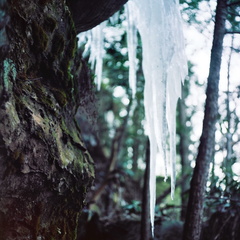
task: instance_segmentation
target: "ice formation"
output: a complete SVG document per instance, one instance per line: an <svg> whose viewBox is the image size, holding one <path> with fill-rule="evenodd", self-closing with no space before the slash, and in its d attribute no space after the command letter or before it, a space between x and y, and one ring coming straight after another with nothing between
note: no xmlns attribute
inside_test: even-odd
<svg viewBox="0 0 240 240"><path fill-rule="evenodd" d="M133 2L129 1L125 6L125 8L127 19L127 43L128 49L129 69L129 85L132 90L132 93L133 97L135 96L136 92L136 73L137 69L136 58L137 38L136 18L136 15L131 13L134 8Z"/></svg>
<svg viewBox="0 0 240 240"><path fill-rule="evenodd" d="M105 21L103 22L92 29L78 35L79 39L79 43L86 42L85 48L83 53L83 57L89 55L89 62L91 65L91 69L93 69L95 73L96 76L95 81L98 90L100 90L102 78L103 57L104 53L104 34L103 30L106 26L107 22Z"/></svg>
<svg viewBox="0 0 240 240"><path fill-rule="evenodd" d="M164 162L165 170L165 179L167 176L167 148L169 145L169 157L171 164L171 196L174 197L175 180L176 142L175 138L176 122L176 106L178 98L181 96L181 84L187 73L187 62L185 58L184 48L184 44L178 0L129 0L126 6L126 11L128 23L127 32L129 63L129 84L132 89L133 97L136 92L136 67L137 30L141 37L143 53L143 60L142 64L145 80L144 98L145 114L147 124L150 143L150 204L152 231L154 226L154 216L156 192L156 163L157 153L160 153L161 157ZM90 61L93 68L95 65L95 73L97 76L97 82L98 88L100 88L102 72L103 36L103 28L106 23L102 23L101 25L94 28L88 36L88 42L85 48L85 52L89 51L91 45Z"/></svg>
<svg viewBox="0 0 240 240"><path fill-rule="evenodd" d="M184 51L184 41L181 24L181 20L178 2L173 0L131 0L128 4L130 14L135 15L136 22L135 23L141 37L143 52L143 69L145 80L144 100L145 108L145 112L148 128L148 133L150 141L150 202L151 218L152 228L154 224L155 196L156 186L156 156L158 151L165 164L165 177L167 177L167 162L166 151L167 145L166 143L169 139L169 149L171 165L171 195L173 199L175 184L175 172L176 150L175 129L176 131L176 106L178 98L181 96L181 83L184 79L187 73L187 66Z"/></svg>

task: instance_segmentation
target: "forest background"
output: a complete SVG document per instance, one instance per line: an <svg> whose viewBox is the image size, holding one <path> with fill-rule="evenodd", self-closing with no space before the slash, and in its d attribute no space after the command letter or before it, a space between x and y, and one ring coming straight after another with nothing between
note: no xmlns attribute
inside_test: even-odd
<svg viewBox="0 0 240 240"><path fill-rule="evenodd" d="M96 92L96 110L93 105L90 113L86 113L86 118L78 118L87 147L95 161L96 173L95 184L88 196L88 210L98 214L102 220L113 222L123 218L135 219L140 216L143 191L146 157L147 139L144 128L145 127L143 97L144 79L140 63L137 73L137 92L134 99L128 84L128 71L129 65L127 51L126 16L123 8L114 19L110 19L103 31L105 36L104 42L103 71L101 90ZM184 30L186 41L186 52L188 60L189 73L185 80L183 87L182 99L178 102L177 115L177 180L174 201L170 196L170 179L164 181L163 165L160 161L156 170L158 174L157 181L157 195L156 216L167 221L181 224L185 219L191 179L197 156L204 115L205 95L208 75L215 17L216 1L181 1L181 11L184 23ZM240 89L239 80L239 38L240 28L239 1L233 1L226 23L226 33L223 44L222 62L219 86L219 106L214 147L214 153L211 159L204 202L205 209L203 221L207 228L209 221L222 223L220 229L214 225L212 233L202 239L225 239L223 234L236 233L236 222L238 218L239 202L240 149L239 144L240 138L239 117L240 113L239 102ZM141 43L139 38L137 53L138 58L141 63ZM80 51L84 52L84 37L80 34ZM85 52L86 62L90 56ZM92 125L88 126L90 117Z"/></svg>

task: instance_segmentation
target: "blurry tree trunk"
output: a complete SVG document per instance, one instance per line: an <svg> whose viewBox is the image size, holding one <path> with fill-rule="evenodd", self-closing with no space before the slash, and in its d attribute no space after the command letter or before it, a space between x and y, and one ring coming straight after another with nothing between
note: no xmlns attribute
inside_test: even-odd
<svg viewBox="0 0 240 240"><path fill-rule="evenodd" d="M132 162L133 161L132 166L132 170L135 174L136 173L138 169L138 165L139 151L139 147L140 143L139 139L136 138L133 144L133 158Z"/></svg>
<svg viewBox="0 0 240 240"><path fill-rule="evenodd" d="M227 0L218 0L215 19L215 24L213 42L211 53L210 70L209 72L207 89L206 93L207 97L206 101L202 135L200 141L199 150L193 175L191 182L191 186L187 211L186 219L184 227L183 240L199 240L202 226L203 208L205 189L208 177L210 163L213 157L215 142L215 128L218 112L218 95L219 79L224 36L225 32L225 24L227 13Z"/></svg>
<svg viewBox="0 0 240 240"><path fill-rule="evenodd" d="M225 191L227 192L229 191L230 183L232 180L234 175L232 170L232 166L234 162L234 160L232 156L232 142L233 144L232 137L233 133L231 132L232 124L232 120L230 106L230 100L232 92L231 94L230 90L230 72L231 62L233 50L234 35L232 35L231 46L231 50L229 56L228 62L227 77L227 93L226 106L227 114L226 118L227 122L226 144L226 148L227 154L226 152L226 157L222 164L223 164L223 170L226 174L225 179L226 188Z"/></svg>
<svg viewBox="0 0 240 240"><path fill-rule="evenodd" d="M146 157L146 167L144 177L144 184L142 198L142 205L141 224L141 239L139 240L148 240L152 239L151 236L151 232L150 213L150 188L149 184L150 180L150 143L148 139L147 143L146 154L145 159Z"/></svg>
<svg viewBox="0 0 240 240"><path fill-rule="evenodd" d="M181 183L181 200L182 204L181 213L181 220L183 220L184 221L186 213L188 198L188 191L190 187L190 173L191 171L190 162L188 158L189 154L189 147L190 143L189 136L189 129L186 124L187 120L185 100L187 96L188 88L187 90L189 84L185 84L183 87L183 94L182 99L180 99L178 103L179 121L179 126L180 124L178 135L179 133L180 138L179 149L181 160L181 165L182 169L181 174L181 178L184 179Z"/></svg>
<svg viewBox="0 0 240 240"><path fill-rule="evenodd" d="M86 193L94 178L93 162L83 143L82 138L74 117L85 88L91 82L88 74L88 70L80 57L76 62L76 33L71 13L63 0L21 0L1 0L0 5L0 240L11 240L38 239L47 240L76 239L77 229L77 220L83 206ZM108 15L105 8L104 16L113 14L112 8ZM99 24L98 20L92 23L92 26ZM83 14L82 9L78 9L79 15ZM85 14L84 21L88 22L88 18ZM95 9L97 16L102 15ZM97 8L94 4L88 7Z"/></svg>

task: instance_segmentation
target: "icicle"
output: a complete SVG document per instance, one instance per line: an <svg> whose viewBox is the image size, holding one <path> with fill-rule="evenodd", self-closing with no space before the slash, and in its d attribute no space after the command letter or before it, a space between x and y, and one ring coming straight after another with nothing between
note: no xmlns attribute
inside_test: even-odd
<svg viewBox="0 0 240 240"><path fill-rule="evenodd" d="M102 73L103 57L104 43L104 39L103 30L106 25L106 21L105 21L91 30L92 34L91 52L90 56L89 61L91 64L91 68L94 69L95 69L96 79L97 89L100 90L102 78Z"/></svg>
<svg viewBox="0 0 240 240"><path fill-rule="evenodd" d="M137 69L136 58L137 38L137 32L135 15L131 12L132 7L131 5L135 3L129 2L125 5L125 9L127 17L127 44L128 48L129 68L129 83L130 87L132 90L132 96L134 97L136 93L136 73Z"/></svg>
<svg viewBox="0 0 240 240"><path fill-rule="evenodd" d="M86 42L85 46L84 48L83 57L85 57L91 54L91 48L92 38L92 34L91 30L84 32L79 34L79 41L80 43L84 43Z"/></svg>
<svg viewBox="0 0 240 240"><path fill-rule="evenodd" d="M120 15L120 11L116 12L113 16L112 15L109 19L112 25L116 25L114 24L118 23Z"/></svg>
<svg viewBox="0 0 240 240"><path fill-rule="evenodd" d="M89 62L91 65L91 69L93 69L96 75L95 82L97 85L97 89L100 90L102 78L102 67L103 63L104 43L104 38L103 29L104 29L106 25L106 21L104 22L90 30L80 34L79 35L80 42L85 42L84 39L88 39L87 40L83 54L83 57L88 56L86 55L90 54L89 58Z"/></svg>
<svg viewBox="0 0 240 240"><path fill-rule="evenodd" d="M132 0L133 4L129 5L130 11L130 15L136 14L137 20L137 27L141 37L143 50L143 70L145 78L144 102L146 119L149 131L150 147L151 152L150 157L151 164L150 195L151 220L152 228L154 225L155 194L155 176L156 156L158 150L161 156L165 163L165 177L167 177L166 140L169 132L171 170L171 195L173 199L175 184L175 167L176 151L175 128L176 108L177 100L181 94L181 84L187 72L186 62L184 52L184 43L182 34L181 21L177 3L172 0Z"/></svg>
<svg viewBox="0 0 240 240"><path fill-rule="evenodd" d="M178 99L181 95L181 84L187 74L187 61L185 57L184 46L184 37L183 39L181 20L180 13L178 7L179 7L178 3L171 3L165 0L166 8L166 14L168 17L168 28L171 29L169 35L171 42L172 52L167 71L167 119L169 131L170 149L171 173L171 194L172 200L174 196L176 173L176 141L175 137L176 133L176 107Z"/></svg>

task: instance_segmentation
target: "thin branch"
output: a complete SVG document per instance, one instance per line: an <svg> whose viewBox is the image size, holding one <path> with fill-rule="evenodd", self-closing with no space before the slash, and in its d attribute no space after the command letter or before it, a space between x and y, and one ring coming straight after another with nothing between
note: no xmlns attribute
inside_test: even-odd
<svg viewBox="0 0 240 240"><path fill-rule="evenodd" d="M240 4L240 1L236 1L238 2L234 2L227 4L227 7L229 7Z"/></svg>
<svg viewBox="0 0 240 240"><path fill-rule="evenodd" d="M240 34L240 31L230 31L226 30L225 33L226 34Z"/></svg>
<svg viewBox="0 0 240 240"><path fill-rule="evenodd" d="M91 204L93 204L97 202L103 192L105 188L115 177L116 171L112 171L114 172L109 172L105 179L104 180L98 188L99 189L96 189L92 197L89 202Z"/></svg>
<svg viewBox="0 0 240 240"><path fill-rule="evenodd" d="M132 104L132 98L131 98L129 103L127 107L127 114L123 120L122 125L116 129L116 132L113 141L112 140L111 153L109 159L110 159L109 170L109 172L113 171L115 167L117 161L117 157L121 148L123 138L126 131L126 129L129 117L130 116L130 112Z"/></svg>
<svg viewBox="0 0 240 240"><path fill-rule="evenodd" d="M127 124L129 117L132 104L132 98L131 98L127 108L127 114L123 120L123 122L121 126L116 129L116 132L113 141L112 140L111 152L110 156L107 161L109 161L109 164L107 173L105 179L101 182L100 186L96 189L92 198L90 202L93 203L94 203L99 199L105 188L114 177L116 172L115 166L117 161L117 156L119 152L121 147L121 143L124 136L127 125ZM101 149L101 147L98 148ZM104 153L103 156L105 156Z"/></svg>
<svg viewBox="0 0 240 240"><path fill-rule="evenodd" d="M239 13L231 12L233 11L228 11L229 14L235 16L240 16L240 14Z"/></svg>
<svg viewBox="0 0 240 240"><path fill-rule="evenodd" d="M217 200L222 199L220 200L225 200L226 203L228 201L233 202L239 204L240 202L240 200L227 197L223 196L218 197L220 196L206 196L205 199L213 199Z"/></svg>
<svg viewBox="0 0 240 240"><path fill-rule="evenodd" d="M214 240L217 240L220 236L220 235L222 232L224 228L229 221L232 216L233 215L229 215L229 216L223 224L220 229L218 233L215 237Z"/></svg>

